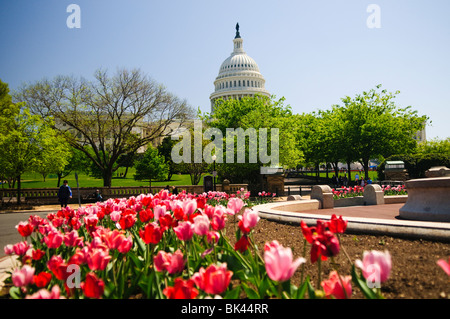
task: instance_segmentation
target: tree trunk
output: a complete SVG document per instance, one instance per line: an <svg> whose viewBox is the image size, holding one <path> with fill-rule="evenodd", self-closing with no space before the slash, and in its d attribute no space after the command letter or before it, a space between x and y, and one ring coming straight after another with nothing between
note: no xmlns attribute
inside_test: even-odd
<svg viewBox="0 0 450 319"><path fill-rule="evenodd" d="M352 179L351 178L351 162L349 161L347 161L348 174L347 179L348 177L348 185L350 185Z"/></svg>
<svg viewBox="0 0 450 319"><path fill-rule="evenodd" d="M22 176L18 175L17 180L18 181L17 186L17 205L20 206L21 204L21 177Z"/></svg>
<svg viewBox="0 0 450 319"><path fill-rule="evenodd" d="M130 167L126 166L125 172L123 176L123 178L127 178L126 177L128 170L128 168Z"/></svg>
<svg viewBox="0 0 450 319"><path fill-rule="evenodd" d="M106 187L111 187L112 183L112 174L111 170L104 170L103 173L103 186Z"/></svg>

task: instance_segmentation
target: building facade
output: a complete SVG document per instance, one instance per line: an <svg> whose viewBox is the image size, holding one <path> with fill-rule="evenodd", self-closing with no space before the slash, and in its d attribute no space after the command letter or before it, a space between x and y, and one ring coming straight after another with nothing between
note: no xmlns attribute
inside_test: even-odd
<svg viewBox="0 0 450 319"><path fill-rule="evenodd" d="M214 110L214 105L217 100L221 98L225 100L230 99L239 99L245 97L251 97L257 95L270 97L270 93L265 88L265 80L261 73L257 64L254 59L247 55L243 48L243 40L240 35L239 30L239 23L236 26L236 35L233 41L234 45L234 49L230 56L220 65L219 73L214 82L215 91L210 95L211 107L211 114Z"/></svg>

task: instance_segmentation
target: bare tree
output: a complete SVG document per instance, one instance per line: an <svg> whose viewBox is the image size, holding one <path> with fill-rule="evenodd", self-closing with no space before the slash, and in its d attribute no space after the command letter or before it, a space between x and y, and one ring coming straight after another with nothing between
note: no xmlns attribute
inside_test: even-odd
<svg viewBox="0 0 450 319"><path fill-rule="evenodd" d="M33 113L41 115L45 119L53 118L55 123L54 128L64 135L69 144L86 154L95 164L101 172L105 186L111 186L111 181L113 174L119 167L117 160L121 155L137 152L141 148L158 138L168 135L174 129L183 124L185 120L193 116L193 109L187 105L186 101L180 99L166 91L165 87L155 82L138 70L129 71L125 69L120 69L111 77L106 70L97 70L93 81L66 76L58 76L52 80L44 79L33 84L27 84L23 86L14 94L14 98L19 101L25 101Z"/></svg>

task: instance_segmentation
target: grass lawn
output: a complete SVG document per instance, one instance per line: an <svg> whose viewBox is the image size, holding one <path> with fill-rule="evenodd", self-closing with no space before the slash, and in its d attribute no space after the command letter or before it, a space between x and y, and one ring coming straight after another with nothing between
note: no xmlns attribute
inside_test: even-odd
<svg viewBox="0 0 450 319"><path fill-rule="evenodd" d="M27 173L22 176L22 181L21 188L53 188L57 187L57 176L53 174L46 177L45 182L41 175L37 173ZM119 169L114 175L112 182L112 187L129 186L148 186L150 181L146 180L138 181L134 180L133 176L135 172L134 169L129 169L126 178L120 177L120 173L124 173L126 169ZM174 174L171 180L158 182L159 181L152 180L152 186L181 185L191 185L190 175L186 174L179 175ZM79 187L103 187L103 180L91 177L83 173L79 173L78 176ZM64 179L68 180L69 186L76 187L77 185L74 172L65 177ZM199 185L203 185L203 177L199 184ZM7 183L2 187L7 188ZM209 174L205 174L202 176L211 175Z"/></svg>
<svg viewBox="0 0 450 319"><path fill-rule="evenodd" d="M377 181L378 179L378 175L377 171L369 171L369 176L372 180L373 181ZM357 171L352 171L351 173L351 177L353 181L355 180L355 176L358 172L358 175L361 177L359 178L364 177L364 171L361 172L361 174ZM330 170L328 174L328 177L331 179L333 177L334 173L335 172ZM326 178L326 172L322 172L321 170L320 175L320 177L325 178ZM311 176L315 176L315 173L309 173L306 175ZM339 176L344 176L344 173L340 173Z"/></svg>

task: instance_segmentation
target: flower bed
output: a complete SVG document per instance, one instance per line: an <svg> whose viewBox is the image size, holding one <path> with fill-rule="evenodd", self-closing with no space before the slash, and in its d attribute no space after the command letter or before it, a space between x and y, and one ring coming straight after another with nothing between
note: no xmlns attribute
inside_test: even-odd
<svg viewBox="0 0 450 319"><path fill-rule="evenodd" d="M181 193L177 197L164 190L155 195L141 195L127 199L112 199L76 210L66 208L44 218L33 216L16 226L24 240L5 247L5 254L19 256L20 264L11 274L10 281L13 285L9 291L11 298L127 298L131 297L181 299L217 297L234 299L243 298L349 298L355 286L369 298L381 298L380 285L388 279L391 267L389 252L364 252L362 260L353 262L352 274L340 274L337 269L329 274L328 278L321 279L321 264L345 250L340 244L339 235L345 232L347 222L340 217L332 216L330 221L319 221L312 227L300 224L304 243L309 246L309 254L294 260L291 249L280 245L276 239L268 239L262 250L254 245L252 232L259 220L258 214L250 208L245 195L229 197L221 193L212 193L196 195ZM303 278L299 286L291 284L290 279L294 272L301 271L307 257L318 266L319 280L313 284L308 277ZM238 218L239 222L234 234L225 234L225 226L229 218ZM236 243L231 245L228 236L236 236ZM448 269L447 261L441 261L441 268Z"/></svg>
<svg viewBox="0 0 450 319"><path fill-rule="evenodd" d="M333 197L336 201L338 199L356 197L364 195L364 187L360 186L355 186L353 187L343 187L339 190L335 189L332 189ZM389 186L385 186L381 186L383 192L385 196L389 196L408 195L404 185L394 186L395 187Z"/></svg>

